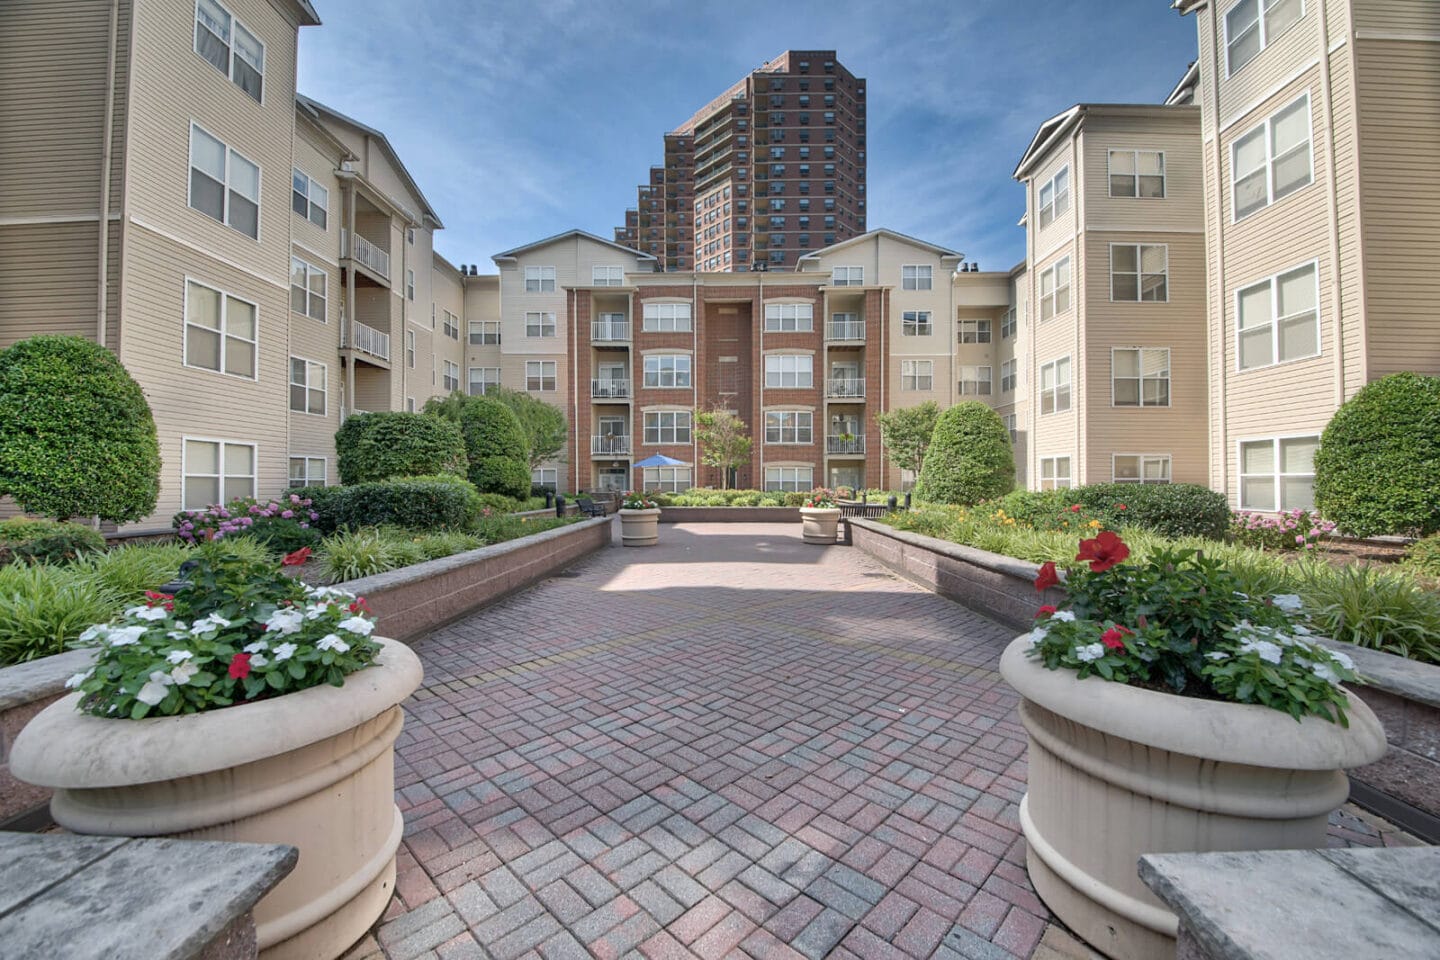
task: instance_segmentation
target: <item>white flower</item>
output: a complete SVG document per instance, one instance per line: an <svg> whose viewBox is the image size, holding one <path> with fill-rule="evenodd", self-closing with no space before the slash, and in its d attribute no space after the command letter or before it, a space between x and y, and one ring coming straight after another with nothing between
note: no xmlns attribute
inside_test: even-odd
<svg viewBox="0 0 1440 960"><path fill-rule="evenodd" d="M133 618L148 621L153 621L166 618L169 614L164 608L159 606L151 607L142 605L130 608L125 611L125 616Z"/></svg>
<svg viewBox="0 0 1440 960"><path fill-rule="evenodd" d="M189 631L194 635L198 635L230 626L232 622L212 612L211 614L194 622Z"/></svg>
<svg viewBox="0 0 1440 960"><path fill-rule="evenodd" d="M359 616L353 616L349 618L341 621L338 625L339 628L363 636L368 636L374 630L374 622L363 617Z"/></svg>
<svg viewBox="0 0 1440 960"><path fill-rule="evenodd" d="M97 624L89 627L79 635L78 642L83 643L89 643L95 640L105 637L110 628L108 624Z"/></svg>
<svg viewBox="0 0 1440 960"><path fill-rule="evenodd" d="M200 668L196 663L186 661L180 663L173 668L169 675L175 684L184 685L199 672Z"/></svg>
<svg viewBox="0 0 1440 960"><path fill-rule="evenodd" d="M138 643L140 637L144 635L148 628L144 626L138 626L119 627L111 628L106 635L106 642L113 647L132 645Z"/></svg>
<svg viewBox="0 0 1440 960"><path fill-rule="evenodd" d="M1262 660L1274 664L1280 664L1282 656L1282 648L1277 644L1266 640L1250 639L1241 644L1239 652L1255 652Z"/></svg>
<svg viewBox="0 0 1440 960"><path fill-rule="evenodd" d="M188 631L184 628L185 624L178 624L182 629L171 630L166 633L167 638L177 642L189 642L192 638Z"/></svg>
<svg viewBox="0 0 1440 960"><path fill-rule="evenodd" d="M250 665L253 668L260 668L266 666L269 662L263 654L256 653L251 656Z"/></svg>
<svg viewBox="0 0 1440 960"><path fill-rule="evenodd" d="M297 646L293 643L286 642L276 646L273 651L275 662L281 662L290 659L297 650Z"/></svg>
<svg viewBox="0 0 1440 960"><path fill-rule="evenodd" d="M1048 634L1048 630L1043 627L1036 627L1025 636L1030 646L1037 646Z"/></svg>
<svg viewBox="0 0 1440 960"><path fill-rule="evenodd" d="M137 692L136 698L143 703L153 706L159 704L167 695L167 688L175 683L171 676L162 671L155 671L150 674L149 681Z"/></svg>
<svg viewBox="0 0 1440 960"><path fill-rule="evenodd" d="M187 650L172 650L167 656L167 660L170 664L175 665L180 664L193 657L193 653Z"/></svg>
<svg viewBox="0 0 1440 960"><path fill-rule="evenodd" d="M1273 595L1272 602L1275 607L1287 612L1298 612L1302 607L1302 601L1298 595L1291 594Z"/></svg>
<svg viewBox="0 0 1440 960"><path fill-rule="evenodd" d="M72 675L65 683L65 687L68 689L76 688L86 681L93 673L93 668L92 670Z"/></svg>
<svg viewBox="0 0 1440 960"><path fill-rule="evenodd" d="M1307 636L1311 635L1311 631L1303 625L1299 624L1295 624L1290 628L1294 634L1300 636Z"/></svg>
<svg viewBox="0 0 1440 960"><path fill-rule="evenodd" d="M330 608L329 603L320 603L308 605L305 609L304 618L308 621L312 621L326 614Z"/></svg>
<svg viewBox="0 0 1440 960"><path fill-rule="evenodd" d="M304 618L300 611L293 608L276 609L267 620L265 625L267 630L282 635L292 634L300 631L303 625Z"/></svg>
<svg viewBox="0 0 1440 960"><path fill-rule="evenodd" d="M324 650L333 650L339 653L344 653L350 649L349 644L336 634L329 634L320 640L316 645L317 649Z"/></svg>
<svg viewBox="0 0 1440 960"><path fill-rule="evenodd" d="M352 593L332 587L306 587L307 596L317 599L338 598L352 599L356 596Z"/></svg>
<svg viewBox="0 0 1440 960"><path fill-rule="evenodd" d="M1065 622L1074 622L1076 618L1075 612L1068 610L1058 610L1050 615L1050 620Z"/></svg>
<svg viewBox="0 0 1440 960"><path fill-rule="evenodd" d="M1332 684L1340 684L1340 679L1333 669L1330 664L1317 662L1310 664L1311 671L1316 676Z"/></svg>
<svg viewBox="0 0 1440 960"><path fill-rule="evenodd" d="M1083 662L1091 662L1099 659L1105 655L1105 648L1103 644L1099 642L1095 642L1084 646L1080 646L1075 649L1074 654L1077 659Z"/></svg>
<svg viewBox="0 0 1440 960"><path fill-rule="evenodd" d="M246 645L243 649L245 653L255 654L268 649L268 642L263 640L259 640Z"/></svg>
<svg viewBox="0 0 1440 960"><path fill-rule="evenodd" d="M1354 670L1354 661L1347 655L1341 651L1328 651L1332 659L1341 664L1346 670Z"/></svg>

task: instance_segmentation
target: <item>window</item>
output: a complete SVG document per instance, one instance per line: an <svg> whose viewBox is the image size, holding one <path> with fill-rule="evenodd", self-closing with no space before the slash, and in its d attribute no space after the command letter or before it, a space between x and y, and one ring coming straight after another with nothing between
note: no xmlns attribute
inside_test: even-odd
<svg viewBox="0 0 1440 960"><path fill-rule="evenodd" d="M1170 348L1117 348L1112 351L1112 406L1157 406L1168 407L1170 403Z"/></svg>
<svg viewBox="0 0 1440 960"><path fill-rule="evenodd" d="M1114 454L1112 461L1112 479L1117 483L1165 484L1171 482L1171 456L1167 454Z"/></svg>
<svg viewBox="0 0 1440 960"><path fill-rule="evenodd" d="M295 213L306 218L323 230L327 228L328 210L328 190L297 169L292 170L293 177L292 192L292 207Z"/></svg>
<svg viewBox="0 0 1440 960"><path fill-rule="evenodd" d="M501 326L499 321L470 321L469 326L469 334L468 338L471 345L499 345L501 341Z"/></svg>
<svg viewBox="0 0 1440 960"><path fill-rule="evenodd" d="M987 365L979 366L959 366L959 374L958 391L960 395L990 395L992 391L993 380L992 367Z"/></svg>
<svg viewBox="0 0 1440 960"><path fill-rule="evenodd" d="M813 442L813 413L808 411L765 411L765 444L808 444Z"/></svg>
<svg viewBox="0 0 1440 960"><path fill-rule="evenodd" d="M1168 302L1168 244L1110 244L1111 301L1154 302Z"/></svg>
<svg viewBox="0 0 1440 960"><path fill-rule="evenodd" d="M258 240L260 167L192 123L191 128L189 206L253 238Z"/></svg>
<svg viewBox="0 0 1440 960"><path fill-rule="evenodd" d="M931 313L927 311L905 311L902 315L902 336L930 336L933 331L931 320Z"/></svg>
<svg viewBox="0 0 1440 960"><path fill-rule="evenodd" d="M1070 456L1061 457L1046 457L1040 459L1040 490L1068 489L1072 486L1071 475Z"/></svg>
<svg viewBox="0 0 1440 960"><path fill-rule="evenodd" d="M1040 273L1041 315L1042 322L1068 310L1070 305L1070 259L1067 255Z"/></svg>
<svg viewBox="0 0 1440 960"><path fill-rule="evenodd" d="M683 492L692 486L692 469L688 467L659 467L657 468L643 468L642 480L644 491Z"/></svg>
<svg viewBox="0 0 1440 960"><path fill-rule="evenodd" d="M1017 316L1015 308L1010 308L1002 315L1001 334L1003 340L1014 336L1017 328Z"/></svg>
<svg viewBox="0 0 1440 960"><path fill-rule="evenodd" d="M185 335L183 365L256 380L258 340L256 305L194 281L187 281L185 299Z"/></svg>
<svg viewBox="0 0 1440 960"><path fill-rule="evenodd" d="M1069 173L1068 166L1062 168L1040 188L1039 197L1040 206L1039 217L1039 224L1041 228L1047 227L1068 210L1070 201L1070 196L1068 183Z"/></svg>
<svg viewBox="0 0 1440 960"><path fill-rule="evenodd" d="M553 491L558 489L558 468L538 468L532 469L532 485L544 487Z"/></svg>
<svg viewBox="0 0 1440 960"><path fill-rule="evenodd" d="M446 336L455 340L459 340L459 317L447 310L443 310L443 331Z"/></svg>
<svg viewBox="0 0 1440 960"><path fill-rule="evenodd" d="M643 305L642 330L649 332L688 332L692 331L691 303L647 303Z"/></svg>
<svg viewBox="0 0 1440 960"><path fill-rule="evenodd" d="M813 388L813 358L809 355L771 355L765 357L766 388Z"/></svg>
<svg viewBox="0 0 1440 960"><path fill-rule="evenodd" d="M1316 263L1310 263L1241 289L1236 294L1237 357L1238 369L1242 371L1290 361L1314 357L1320 354L1320 331L1318 307L1318 281Z"/></svg>
<svg viewBox="0 0 1440 960"><path fill-rule="evenodd" d="M933 361L927 360L901 360L901 389L908 391L928 391L932 390L933 374Z"/></svg>
<svg viewBox="0 0 1440 960"><path fill-rule="evenodd" d="M1240 0L1225 15L1225 31L1227 75L1232 75L1253 59L1276 38L1305 15L1303 0Z"/></svg>
<svg viewBox="0 0 1440 960"><path fill-rule="evenodd" d="M624 271L623 266L592 266L592 285L599 286L621 286L624 282Z"/></svg>
<svg viewBox="0 0 1440 960"><path fill-rule="evenodd" d="M229 502L234 499L255 496L256 447L252 444L215 440L201 440L185 438L182 442L182 508L188 510Z"/></svg>
<svg viewBox="0 0 1440 960"><path fill-rule="evenodd" d="M490 393L500 388L500 367L469 367L467 373L468 380L467 391L469 395L481 395Z"/></svg>
<svg viewBox="0 0 1440 960"><path fill-rule="evenodd" d="M858 286L864 283L863 276L864 270L862 266L837 266L832 269L832 286Z"/></svg>
<svg viewBox="0 0 1440 960"><path fill-rule="evenodd" d="M322 322L326 322L327 288L327 273L301 259L292 257L291 266L291 310Z"/></svg>
<svg viewBox="0 0 1440 960"><path fill-rule="evenodd" d="M1015 389L1018 381L1018 376L1017 372L1018 366L1016 359L1002 361L1001 368L1001 392L1007 392Z"/></svg>
<svg viewBox="0 0 1440 960"><path fill-rule="evenodd" d="M1062 412L1070 409L1071 401L1071 362L1068 356L1040 366L1041 414Z"/></svg>
<svg viewBox="0 0 1440 960"><path fill-rule="evenodd" d="M691 413L687 411L661 411L644 413L644 442L649 445L674 444L687 444L691 442Z"/></svg>
<svg viewBox="0 0 1440 960"><path fill-rule="evenodd" d="M676 387L687 388L691 386L691 358L686 355L653 355L644 357L644 387Z"/></svg>
<svg viewBox="0 0 1440 960"><path fill-rule="evenodd" d="M982 344L991 342L991 321L987 319L963 319L958 322L959 331L958 335L960 343Z"/></svg>
<svg viewBox="0 0 1440 960"><path fill-rule="evenodd" d="M932 265L902 265L902 289L909 290L932 290Z"/></svg>
<svg viewBox="0 0 1440 960"><path fill-rule="evenodd" d="M551 338L556 337L557 333L555 314L551 312L527 312L525 316L526 322L526 338Z"/></svg>
<svg viewBox="0 0 1440 960"><path fill-rule="evenodd" d="M1165 172L1163 152L1134 150L1110 150L1108 154L1109 192L1110 197L1129 198L1165 198Z"/></svg>
<svg viewBox="0 0 1440 960"><path fill-rule="evenodd" d="M554 391L556 387L556 371L557 365L555 361L526 361L526 391Z"/></svg>
<svg viewBox="0 0 1440 960"><path fill-rule="evenodd" d="M1297 509L1313 509L1314 456L1320 442L1318 435L1245 441L1239 443L1240 509L1267 511L1287 511Z"/></svg>
<svg viewBox="0 0 1440 960"><path fill-rule="evenodd" d="M446 360L444 363L443 376L443 386L445 391L449 393L460 389L460 368L458 363ZM551 365L553 371L553 362Z"/></svg>
<svg viewBox="0 0 1440 960"><path fill-rule="evenodd" d="M800 467L767 466L765 470L765 490L770 491L802 492L814 490L813 467Z"/></svg>
<svg viewBox="0 0 1440 960"><path fill-rule="evenodd" d="M767 304L765 310L765 332L809 332L813 330L813 304Z"/></svg>
<svg viewBox="0 0 1440 960"><path fill-rule="evenodd" d="M556 268L552 266L527 266L524 271L525 281L525 292L554 292L556 288Z"/></svg>
<svg viewBox="0 0 1440 960"><path fill-rule="evenodd" d="M414 369L416 365L416 333L412 330L407 330L405 338L406 362L407 367Z"/></svg>
<svg viewBox="0 0 1440 960"><path fill-rule="evenodd" d="M1308 92L1233 142L1231 152L1233 220L1237 222L1311 183L1313 178L1311 148L1310 104Z"/></svg>
<svg viewBox="0 0 1440 960"><path fill-rule="evenodd" d="M327 482L327 462L325 457L291 456L289 458L288 472L289 487L325 486Z"/></svg>
<svg viewBox="0 0 1440 960"><path fill-rule="evenodd" d="M416 413L416 405L415 398L406 396L406 412Z"/></svg>
<svg viewBox="0 0 1440 960"><path fill-rule="evenodd" d="M1017 443L1019 436L1017 415L1013 414L1002 415L1002 421L1008 432L1013 446Z"/></svg>
<svg viewBox="0 0 1440 960"><path fill-rule="evenodd" d="M406 295L408 300L415 301L415 274L413 269L407 269L406 274ZM433 319L433 303L432 305L432 321Z"/></svg>
<svg viewBox="0 0 1440 960"><path fill-rule="evenodd" d="M258 102L262 101L265 50L262 43L221 5L213 0L197 0L194 50L228 77L247 94Z"/></svg>
<svg viewBox="0 0 1440 960"><path fill-rule="evenodd" d="M290 396L289 407L291 411L324 416L326 412L327 386L327 369L325 364L296 357L290 357Z"/></svg>

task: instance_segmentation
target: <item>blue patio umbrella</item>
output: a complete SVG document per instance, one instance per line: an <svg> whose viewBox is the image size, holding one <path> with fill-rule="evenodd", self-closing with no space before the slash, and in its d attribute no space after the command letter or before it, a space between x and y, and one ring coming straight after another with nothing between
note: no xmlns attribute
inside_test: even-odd
<svg viewBox="0 0 1440 960"><path fill-rule="evenodd" d="M636 468L659 467L684 465L686 461L679 460L662 454L658 454L632 464Z"/></svg>

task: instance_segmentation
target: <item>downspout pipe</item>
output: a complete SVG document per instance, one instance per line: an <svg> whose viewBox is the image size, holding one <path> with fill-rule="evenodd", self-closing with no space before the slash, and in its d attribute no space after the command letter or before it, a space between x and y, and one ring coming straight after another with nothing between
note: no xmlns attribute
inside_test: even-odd
<svg viewBox="0 0 1440 960"><path fill-rule="evenodd" d="M113 161L113 132L116 79L119 10L120 0L112 0L109 18L105 105L99 192L96 340L102 347L106 345L108 320L107 314L109 237L108 232Z"/></svg>

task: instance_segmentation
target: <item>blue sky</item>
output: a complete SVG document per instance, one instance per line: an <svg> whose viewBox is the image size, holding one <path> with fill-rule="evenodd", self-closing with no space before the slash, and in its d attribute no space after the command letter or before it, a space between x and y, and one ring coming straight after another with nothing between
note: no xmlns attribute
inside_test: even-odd
<svg viewBox="0 0 1440 960"><path fill-rule="evenodd" d="M1167 0L908 0L692 3L681 0L533 0L529 3L449 0L314 0L324 25L301 30L299 90L385 132L443 221L436 248L450 260L493 272L492 254L575 226L609 238L651 166L662 160L662 135L760 63L786 49L837 49L840 61L868 82L868 227L887 227L959 250L986 269L1006 269L1023 257L1023 193L1009 175L1040 122L1076 102L1160 102L1195 55L1195 23L1171 11Z"/></svg>

